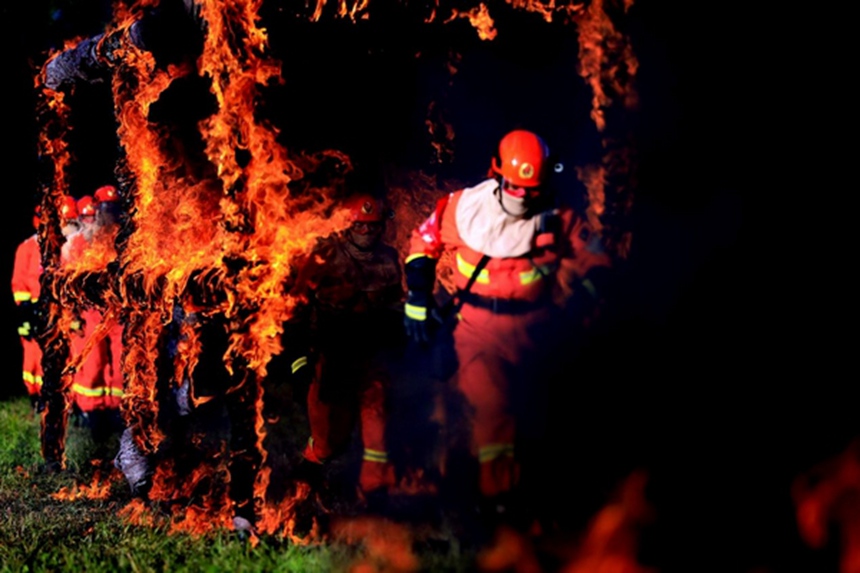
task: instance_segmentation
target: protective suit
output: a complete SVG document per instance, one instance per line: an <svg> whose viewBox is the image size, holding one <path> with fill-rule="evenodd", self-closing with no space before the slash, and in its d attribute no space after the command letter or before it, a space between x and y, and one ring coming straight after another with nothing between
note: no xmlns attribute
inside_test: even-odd
<svg viewBox="0 0 860 573"><path fill-rule="evenodd" d="M430 216L412 233L405 270L409 292L405 312L406 331L417 341L429 341L428 326L436 305L433 293L438 260L447 252L450 256L458 311L453 319L453 344L458 366L452 381L468 405L473 455L479 464L478 490L485 501L508 497L519 483L521 465L517 453L519 396L541 382L540 373L546 371L554 339L568 319L583 320L595 308L600 296L597 285L611 266L610 258L603 252L600 236L569 207L549 205L545 188L550 152L541 138L532 132L515 130L504 137L492 162L491 178L441 198Z"/></svg>
<svg viewBox="0 0 860 573"><path fill-rule="evenodd" d="M40 292L40 276L42 272L40 248L35 233L19 244L16 250L11 285L15 303L20 314L18 331L23 349L23 380L28 396L34 401L39 397L43 373L41 363L42 353L39 344L35 338L36 320L35 312ZM38 226L38 219L33 222Z"/></svg>
<svg viewBox="0 0 860 573"><path fill-rule="evenodd" d="M341 234L322 240L302 268L297 280L297 292L303 293L309 304L300 312L309 328L311 352L306 367L302 361L294 363L294 371L309 368L313 374L307 398L310 435L303 457L310 462L321 464L346 448L358 417L364 450L359 480L359 489L366 493L393 486L395 482L394 468L388 457L385 438L386 418L386 388L389 383L386 353L397 347L397 339L402 336L400 309L403 303L402 274L396 249L380 241L384 226L385 209L380 201L368 195L359 195L350 202L353 225Z"/></svg>

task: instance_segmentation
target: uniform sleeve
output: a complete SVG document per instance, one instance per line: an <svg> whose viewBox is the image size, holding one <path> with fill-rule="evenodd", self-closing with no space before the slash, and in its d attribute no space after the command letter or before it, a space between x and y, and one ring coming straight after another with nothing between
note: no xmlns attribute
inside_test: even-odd
<svg viewBox="0 0 860 573"><path fill-rule="evenodd" d="M434 284L436 263L441 256L444 249L444 244L442 240L442 222L443 216L451 195L446 195L438 201L434 210L425 221L411 233L409 254L405 261L405 271L407 288L412 292L431 293Z"/></svg>
<svg viewBox="0 0 860 573"><path fill-rule="evenodd" d="M587 294L595 301L602 298L612 265L611 257L605 250L602 236L589 225L587 221L569 210L561 212L563 235L566 240L565 251L559 261L557 302L563 302L576 295Z"/></svg>
<svg viewBox="0 0 860 573"><path fill-rule="evenodd" d="M37 249L29 248L29 239L17 247L15 255L11 284L14 300L17 306L23 302L35 302L37 295L33 288L33 281L39 281L38 277L30 277L31 269L34 268L32 258L34 254L38 254Z"/></svg>

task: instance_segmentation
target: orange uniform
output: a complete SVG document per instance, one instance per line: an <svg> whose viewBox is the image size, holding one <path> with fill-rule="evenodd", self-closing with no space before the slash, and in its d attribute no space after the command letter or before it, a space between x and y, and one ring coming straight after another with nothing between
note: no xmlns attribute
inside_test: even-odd
<svg viewBox="0 0 860 573"><path fill-rule="evenodd" d="M430 302L427 297L435 277L436 263L446 250L451 254L454 284L462 291L485 254L489 257L467 293L460 293L461 305L452 337L459 367L453 380L472 409L471 424L473 445L480 469L479 486L481 494L490 498L510 491L517 484L520 468L515 453L517 422L515 396L526 385L537 383L535 369L552 357L546 355L555 319L581 289L593 289L590 278L594 269L610 267L610 258L602 251L600 236L568 207L512 218L499 201L500 181L494 178L442 198L429 218L412 233L409 255L406 260L406 274L410 297L405 309L408 320L424 321Z"/></svg>
<svg viewBox="0 0 860 573"><path fill-rule="evenodd" d="M75 373L71 390L73 401L82 412L89 413L98 410L118 410L123 396L122 379L119 368L119 353L121 348L116 337L121 336L121 327L114 323L103 337L93 344L86 358ZM70 336L71 356L74 360L84 352L88 343L103 320L103 313L92 306L79 310L81 328L72 332ZM65 264L71 265L86 255L86 250L89 244L83 233L78 233L71 236L63 252Z"/></svg>
<svg viewBox="0 0 860 573"><path fill-rule="evenodd" d="M385 440L386 413L385 394L389 379L382 352L386 346L383 332L399 331L398 307L403 301L402 277L396 249L381 243L371 250L361 251L344 239L326 240L306 266L303 274L313 292L312 341L315 359L313 380L308 393L308 409L311 437L304 455L312 461L323 461L347 445L357 414L360 419L360 428L364 451L359 483L363 492L394 485L394 469L389 460Z"/></svg>
<svg viewBox="0 0 860 573"><path fill-rule="evenodd" d="M15 303L20 308L24 305L36 305L40 292L40 278L42 271L40 250L36 234L34 234L21 243L16 250L11 284ZM38 397L41 388L43 372L41 362L42 354L39 343L30 335L20 337L23 349L23 380L29 397Z"/></svg>

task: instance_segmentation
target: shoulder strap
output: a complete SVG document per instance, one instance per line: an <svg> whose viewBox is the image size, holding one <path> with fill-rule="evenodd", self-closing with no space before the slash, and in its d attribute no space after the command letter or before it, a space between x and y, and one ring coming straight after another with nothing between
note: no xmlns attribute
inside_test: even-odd
<svg viewBox="0 0 860 573"><path fill-rule="evenodd" d="M452 296L438 309L439 313L437 319L441 321L441 317L457 313L462 305L464 301L458 296L469 291L476 280L479 274L485 266L491 257L488 255L484 254L473 270L466 285Z"/></svg>
<svg viewBox="0 0 860 573"><path fill-rule="evenodd" d="M465 286L457 293L458 295L466 293L469 291L480 273L486 265L488 261L491 257L484 253L482 257L476 265ZM462 299L458 296L453 307L453 312L458 312L463 303Z"/></svg>
<svg viewBox="0 0 860 573"><path fill-rule="evenodd" d="M491 256L484 254L475 267L467 283L461 291L461 292L465 293L469 291L480 273L486 265Z"/></svg>

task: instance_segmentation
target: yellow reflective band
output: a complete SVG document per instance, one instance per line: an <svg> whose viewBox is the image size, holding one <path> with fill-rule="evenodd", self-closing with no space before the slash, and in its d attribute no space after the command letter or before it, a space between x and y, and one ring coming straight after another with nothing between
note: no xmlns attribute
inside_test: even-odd
<svg viewBox="0 0 860 573"><path fill-rule="evenodd" d="M510 443L500 443L498 444L492 444L479 448L479 462L484 463L498 458L502 456L512 457L514 453L514 445Z"/></svg>
<svg viewBox="0 0 860 573"><path fill-rule="evenodd" d="M460 253L458 253L456 259L458 271L468 278L471 277L474 272L476 267L467 262L461 257ZM489 284L489 274L487 269L482 269L476 278L476 282L482 284Z"/></svg>
<svg viewBox="0 0 860 573"><path fill-rule="evenodd" d="M112 393L109 389L104 387L94 388L88 388L83 386L79 384L72 384L72 391L81 395L89 397L99 397Z"/></svg>
<svg viewBox="0 0 860 573"><path fill-rule="evenodd" d="M40 386L42 386L43 382L42 377L40 376L36 376L35 383L35 385Z"/></svg>
<svg viewBox="0 0 860 573"><path fill-rule="evenodd" d="M586 289L593 298L597 299L597 294L596 287L590 279L585 279L581 281L582 286Z"/></svg>
<svg viewBox="0 0 860 573"><path fill-rule="evenodd" d="M387 452L365 448L363 456L363 461L369 461L382 463L386 463L388 460Z"/></svg>
<svg viewBox="0 0 860 573"><path fill-rule="evenodd" d="M35 299L33 299L31 293L27 291L17 291L13 293L14 301L18 303L29 301L35 302Z"/></svg>
<svg viewBox="0 0 860 573"><path fill-rule="evenodd" d="M30 384L35 383L36 379L36 376L32 373L27 371L23 371L23 379L25 382L32 383Z"/></svg>
<svg viewBox="0 0 860 573"><path fill-rule="evenodd" d="M111 388L107 391L111 396L120 397L124 397L124 392L122 389L118 388Z"/></svg>
<svg viewBox="0 0 860 573"><path fill-rule="evenodd" d="M302 356L293 361L291 365L291 374L295 374L297 370L307 365L308 360L307 356Z"/></svg>
<svg viewBox="0 0 860 573"><path fill-rule="evenodd" d="M407 317L413 320L422 321L426 320L427 315L427 311L426 307L417 306L406 303L405 306L405 313Z"/></svg>
<svg viewBox="0 0 860 573"><path fill-rule="evenodd" d="M427 254L423 253L414 253L410 255L405 259L405 264L409 264L412 260L423 257L430 258Z"/></svg>
<svg viewBox="0 0 860 573"><path fill-rule="evenodd" d="M526 271L519 273L520 284L524 285L528 285L534 282L543 278L543 274L536 268L533 268L528 271Z"/></svg>

